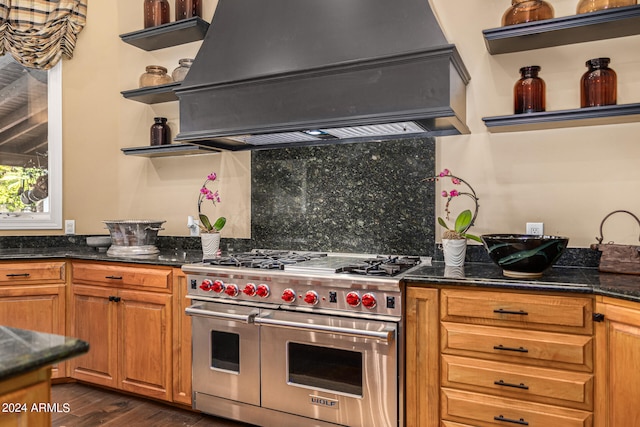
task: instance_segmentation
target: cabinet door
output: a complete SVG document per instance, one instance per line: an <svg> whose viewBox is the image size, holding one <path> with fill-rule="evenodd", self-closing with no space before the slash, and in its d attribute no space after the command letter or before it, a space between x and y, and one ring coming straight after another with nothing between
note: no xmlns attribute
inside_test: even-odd
<svg viewBox="0 0 640 427"><path fill-rule="evenodd" d="M406 353L405 376L406 404L405 415L407 427L436 427L440 426L439 407L439 337L438 290L415 287L408 287L406 293Z"/></svg>
<svg viewBox="0 0 640 427"><path fill-rule="evenodd" d="M173 401L191 406L192 404L192 354L191 339L192 335L191 326L191 317L185 314L185 308L189 306L191 302L187 297L187 283L186 276L181 270L176 268L173 273L174 285L174 298L173 361Z"/></svg>
<svg viewBox="0 0 640 427"><path fill-rule="evenodd" d="M155 398L166 400L172 400L172 312L171 295L140 291L120 290L118 295L120 299L117 303L118 307L120 350L119 348L120 374L119 388L128 391Z"/></svg>
<svg viewBox="0 0 640 427"><path fill-rule="evenodd" d="M31 285L23 286L3 286L0 290L0 324L12 327L59 335L65 335L65 285L37 286ZM66 374L64 361L53 366L52 373L52 378L64 378Z"/></svg>
<svg viewBox="0 0 640 427"><path fill-rule="evenodd" d="M88 353L70 360L71 376L74 378L105 386L117 387L117 338L117 303L109 299L115 295L115 291L108 288L77 285L73 285L71 300L71 328L70 335L88 342L90 347Z"/></svg>
<svg viewBox="0 0 640 427"><path fill-rule="evenodd" d="M597 303L596 312L604 314L604 321L596 324L597 356L596 372L597 384L596 427L640 426L640 405L638 405L638 396L640 396L640 374L637 359L640 354L640 305L636 303L626 303L622 301L608 301L612 303Z"/></svg>

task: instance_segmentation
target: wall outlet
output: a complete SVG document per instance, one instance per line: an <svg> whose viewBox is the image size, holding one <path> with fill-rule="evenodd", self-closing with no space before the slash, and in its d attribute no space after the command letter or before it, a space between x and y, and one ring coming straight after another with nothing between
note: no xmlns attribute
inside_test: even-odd
<svg viewBox="0 0 640 427"><path fill-rule="evenodd" d="M68 235L74 235L75 233L75 220L65 220L65 234Z"/></svg>
<svg viewBox="0 0 640 427"><path fill-rule="evenodd" d="M543 223L526 223L526 234L533 235L543 235L544 232Z"/></svg>

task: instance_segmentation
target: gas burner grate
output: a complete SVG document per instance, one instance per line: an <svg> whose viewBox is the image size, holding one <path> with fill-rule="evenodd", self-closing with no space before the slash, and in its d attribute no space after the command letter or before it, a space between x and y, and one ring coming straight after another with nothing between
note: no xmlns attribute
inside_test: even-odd
<svg viewBox="0 0 640 427"><path fill-rule="evenodd" d="M418 265L421 261L419 257L386 257L380 256L375 258L366 259L359 263L346 266L342 269L342 272L364 275L387 276L392 276Z"/></svg>
<svg viewBox="0 0 640 427"><path fill-rule="evenodd" d="M233 255L212 259L207 259L202 261L211 265L219 266L245 268L274 269L284 269L285 265L289 265L308 260L324 257L326 253L300 253L288 251L274 250L252 250L254 251L240 253Z"/></svg>

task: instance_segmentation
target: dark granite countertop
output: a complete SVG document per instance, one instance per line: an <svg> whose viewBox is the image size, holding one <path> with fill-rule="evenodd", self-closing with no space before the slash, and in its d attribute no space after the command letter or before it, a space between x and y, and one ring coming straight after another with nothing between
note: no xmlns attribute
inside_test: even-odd
<svg viewBox="0 0 640 427"><path fill-rule="evenodd" d="M482 263L466 263L464 267L446 267L443 262L434 261L431 265L423 265L409 271L403 276L404 280L413 284L436 284L530 290L559 291L566 292L601 295L630 300L640 302L640 276L623 274L601 273L595 268L562 267L555 266L544 272L542 278L530 279L516 279L505 277L499 267L494 264Z"/></svg>
<svg viewBox="0 0 640 427"><path fill-rule="evenodd" d="M104 252L99 252L93 248L84 246L74 248L67 247L33 248L8 248L0 249L0 260L22 260L66 258L100 261L109 261L170 266L178 267L184 264L198 262L202 261L202 252L199 250L162 250L158 255L121 257L116 257L108 255Z"/></svg>
<svg viewBox="0 0 640 427"><path fill-rule="evenodd" d="M86 353L90 345L84 341L68 337L26 330L0 326L0 381L22 374Z"/></svg>

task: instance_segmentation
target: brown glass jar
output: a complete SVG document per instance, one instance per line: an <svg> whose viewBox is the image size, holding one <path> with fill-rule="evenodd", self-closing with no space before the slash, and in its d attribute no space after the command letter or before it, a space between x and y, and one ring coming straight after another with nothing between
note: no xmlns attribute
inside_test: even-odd
<svg viewBox="0 0 640 427"><path fill-rule="evenodd" d="M202 15L202 8L200 0L175 0L175 19L176 21L189 18L196 17L194 16L201 17Z"/></svg>
<svg viewBox="0 0 640 427"><path fill-rule="evenodd" d="M526 66L519 69L521 77L516 83L514 87L514 113L517 114L545 111L546 105L546 86L544 80L537 76L542 67L538 66Z"/></svg>
<svg viewBox="0 0 640 427"><path fill-rule="evenodd" d="M554 18L554 9L549 3L543 0L512 0L512 6L502 15L502 25L505 26L513 25L528 22Z"/></svg>
<svg viewBox="0 0 640 427"><path fill-rule="evenodd" d="M170 129L167 123L167 119L163 117L154 117L154 123L150 129L150 145L154 146L170 144L171 140Z"/></svg>
<svg viewBox="0 0 640 427"><path fill-rule="evenodd" d="M581 107L589 107L609 105L615 105L617 102L617 76L614 70L609 68L610 58L597 58L586 61L588 71L584 73L581 79Z"/></svg>
<svg viewBox="0 0 640 427"><path fill-rule="evenodd" d="M592 12L607 9L619 7L630 6L637 4L637 0L579 0L577 7L577 14Z"/></svg>
<svg viewBox="0 0 640 427"><path fill-rule="evenodd" d="M144 28L152 27L168 23L170 22L170 6L168 0L144 0Z"/></svg>
<svg viewBox="0 0 640 427"><path fill-rule="evenodd" d="M154 86L171 83L173 80L171 76L167 74L167 68L161 66L155 65L146 66L146 72L141 75L139 81L139 87L145 87Z"/></svg>

